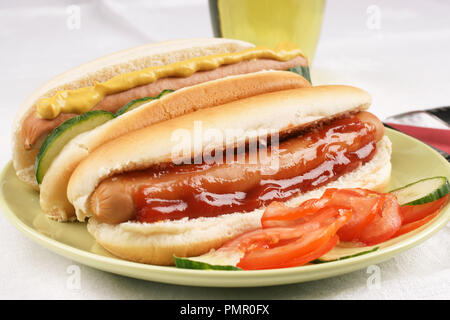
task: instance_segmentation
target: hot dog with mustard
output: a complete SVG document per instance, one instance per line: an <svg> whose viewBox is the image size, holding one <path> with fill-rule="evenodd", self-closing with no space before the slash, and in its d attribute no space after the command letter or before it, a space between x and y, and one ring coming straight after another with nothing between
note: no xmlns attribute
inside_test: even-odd
<svg viewBox="0 0 450 320"><path fill-rule="evenodd" d="M70 174L80 161L98 146L125 133L199 109L211 107L211 93L204 90L223 90L218 99L227 102L261 93L310 85L309 81L291 71L291 77L257 73L276 70L304 70L308 70L307 59L298 48L286 47L270 48L258 47L246 42L228 39L185 39L151 44L122 51L87 63L56 77L34 92L26 101L17 115L13 128L13 161L18 177L26 183L41 192L41 207L49 217L62 221L75 220L74 208L67 200L65 194ZM158 103L151 97L160 97L164 93L182 90L203 84L210 85L173 98L165 97L167 103ZM194 104L180 101L189 98L199 100ZM80 135L90 135L77 142L71 140ZM226 80L231 77L243 78L232 83ZM239 90L239 81L248 83ZM133 112L138 104L141 112ZM119 121L128 124L118 126ZM215 83L224 79L224 84ZM72 147L64 148L70 142ZM124 108L131 104L132 108Z"/></svg>

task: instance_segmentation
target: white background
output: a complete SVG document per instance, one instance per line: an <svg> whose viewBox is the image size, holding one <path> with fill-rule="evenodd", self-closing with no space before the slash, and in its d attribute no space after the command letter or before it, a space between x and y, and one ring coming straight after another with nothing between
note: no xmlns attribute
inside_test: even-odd
<svg viewBox="0 0 450 320"><path fill-rule="evenodd" d="M212 36L207 1L195 0L154 1L150 0L124 1L115 0L93 1L5 1L0 1L0 141L1 145L0 164L2 168L10 159L10 132L13 118L20 105L33 90L52 77L70 68L108 53L149 42L180 38ZM365 269L338 277L306 283L264 288L227 289L186 287L142 281L107 273L74 263L39 246L15 229L4 216L0 214L0 298L77 299L81 298L120 299L146 298L151 299L322 299L450 299L450 233L449 225L423 244L379 265L380 286L369 286L371 274ZM411 0L328 0L321 37L312 69L312 79L315 84L351 84L367 90L373 97L372 111L381 118L408 110L450 105L450 0L415 1ZM70 271L73 265L80 267L80 288L70 286ZM80 28L74 28L69 17L73 10L75 4L80 10ZM379 20L374 20L373 9L380 13Z"/></svg>

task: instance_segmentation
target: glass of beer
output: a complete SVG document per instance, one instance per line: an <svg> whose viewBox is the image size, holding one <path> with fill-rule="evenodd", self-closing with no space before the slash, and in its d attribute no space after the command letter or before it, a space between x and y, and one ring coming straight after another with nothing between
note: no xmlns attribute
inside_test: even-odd
<svg viewBox="0 0 450 320"><path fill-rule="evenodd" d="M325 0L209 0L209 6L214 35L220 37L244 40L258 45L262 45L274 48L280 43L292 43L301 49L308 58L310 64L313 59L321 28L323 13L325 4Z"/></svg>

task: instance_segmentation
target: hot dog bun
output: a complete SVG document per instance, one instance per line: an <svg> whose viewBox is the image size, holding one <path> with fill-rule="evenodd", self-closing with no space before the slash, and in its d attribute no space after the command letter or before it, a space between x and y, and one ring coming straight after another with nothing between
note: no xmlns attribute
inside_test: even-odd
<svg viewBox="0 0 450 320"><path fill-rule="evenodd" d="M88 222L88 230L94 237L99 244L115 255L124 259L150 264L163 265L173 265L173 255L180 256L195 256L203 254L214 248L218 248L225 242L244 232L259 228L263 209L257 209L252 212L242 213L235 213L212 218L185 219L176 221L166 221L151 223L128 222L117 224L100 223L94 218L90 218ZM381 191L387 186L391 172L390 156L391 152L391 144L388 138L384 137L377 145L377 152L372 160L357 169L318 189L300 195L290 200L286 204L290 206L294 206L308 199L320 197L326 188L364 188Z"/></svg>
<svg viewBox="0 0 450 320"><path fill-rule="evenodd" d="M212 108L203 109L126 134L101 146L93 152L76 167L69 181L67 192L68 199L74 205L78 219L82 221L92 215L89 203L90 197L99 183L112 175L127 172L143 169L166 162L171 162L172 150L180 144L171 137L174 131L180 129L187 130L191 136L195 135L196 123L201 122L202 130L212 129L221 131L225 137L228 129L243 130L243 134L236 141L232 141L233 146L244 143L252 132L261 128L269 128L283 134L294 131L298 131L307 126L314 126L321 122L351 113L356 113L369 107L371 100L370 95L364 91L355 87L334 85L336 86L321 86L279 91L259 95L216 106ZM231 146L221 143L217 146L209 142L207 147L216 148L226 148ZM198 155L193 152L190 156L194 157ZM198 150L201 154L204 150ZM191 147L190 143L187 148Z"/></svg>
<svg viewBox="0 0 450 320"><path fill-rule="evenodd" d="M93 85L97 82L103 82L123 73L139 70L147 67L168 64L195 57L223 53L229 53L241 51L255 46L246 42L235 40L215 38L177 40L157 43L137 47L115 53L95 60L70 70L52 79L30 95L17 114L14 122L12 135L13 155L13 164L18 177L33 188L39 190L35 177L35 161L39 148L26 150L21 141L21 128L24 120L34 109L37 102L44 97L49 97L61 90L71 90Z"/></svg>

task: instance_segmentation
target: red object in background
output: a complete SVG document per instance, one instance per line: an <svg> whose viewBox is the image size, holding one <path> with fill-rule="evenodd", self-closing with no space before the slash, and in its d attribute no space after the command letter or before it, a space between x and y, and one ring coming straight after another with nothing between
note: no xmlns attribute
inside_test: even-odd
<svg viewBox="0 0 450 320"><path fill-rule="evenodd" d="M407 125L388 122L386 124L396 129L420 140L436 148L446 152L446 153L450 154L450 129L439 129Z"/></svg>

